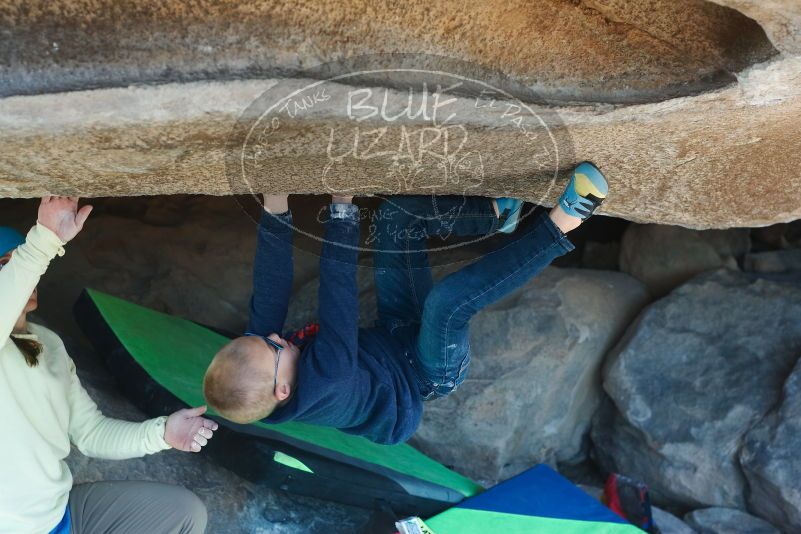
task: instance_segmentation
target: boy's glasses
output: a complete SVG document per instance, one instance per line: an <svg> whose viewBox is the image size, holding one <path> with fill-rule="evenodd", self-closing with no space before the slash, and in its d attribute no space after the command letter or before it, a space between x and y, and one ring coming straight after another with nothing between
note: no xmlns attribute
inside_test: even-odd
<svg viewBox="0 0 801 534"><path fill-rule="evenodd" d="M275 350L276 354L275 358L274 381L274 392L277 386L277 376L280 359L280 354L284 347L278 343L268 337L253 333L247 332L243 335L250 337L259 337Z"/></svg>

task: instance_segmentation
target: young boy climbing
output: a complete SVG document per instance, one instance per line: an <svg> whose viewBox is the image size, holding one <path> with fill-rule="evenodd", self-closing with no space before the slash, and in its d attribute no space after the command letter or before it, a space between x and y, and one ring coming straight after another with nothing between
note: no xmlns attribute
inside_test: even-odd
<svg viewBox="0 0 801 534"><path fill-rule="evenodd" d="M225 418L243 424L262 419L269 424L296 421L332 427L382 443L400 443L412 436L421 421L422 401L448 395L465 379L470 360L469 321L477 312L523 285L555 259L574 248L565 235L593 213L607 195L607 182L596 167L587 162L578 165L556 207L518 230L512 242L489 253L434 285L428 263L426 237L453 235L464 236L516 231L523 203L516 199L471 197L393 197L379 207L374 264L379 320L374 328L360 329L356 274L359 239L358 211L349 197L333 197L320 260L319 327L294 335L295 343L281 336L292 286L292 219L285 196L265 196L265 210L259 227L248 332L220 349L206 372L203 388L207 403Z"/></svg>

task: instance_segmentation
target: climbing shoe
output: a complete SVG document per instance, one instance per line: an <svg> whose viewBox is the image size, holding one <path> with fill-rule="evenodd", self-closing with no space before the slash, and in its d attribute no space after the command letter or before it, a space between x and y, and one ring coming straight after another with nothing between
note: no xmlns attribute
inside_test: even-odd
<svg viewBox="0 0 801 534"><path fill-rule="evenodd" d="M523 201L518 199L502 197L495 200L498 208L499 218L501 222L500 227L497 231L504 233L512 233L517 227L522 209Z"/></svg>
<svg viewBox="0 0 801 534"><path fill-rule="evenodd" d="M572 175L569 183L559 200L559 204L567 214L585 220L601 205L608 193L608 183L599 169L590 162L582 162L577 166Z"/></svg>

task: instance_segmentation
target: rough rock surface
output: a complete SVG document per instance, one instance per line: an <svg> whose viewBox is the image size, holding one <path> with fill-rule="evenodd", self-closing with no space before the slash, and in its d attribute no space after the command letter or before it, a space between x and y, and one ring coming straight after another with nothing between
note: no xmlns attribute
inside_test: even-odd
<svg viewBox="0 0 801 534"><path fill-rule="evenodd" d="M779 0L710 0L716 3L734 9L759 22L776 48L788 54L801 54L801 7L796 3Z"/></svg>
<svg viewBox="0 0 801 534"><path fill-rule="evenodd" d="M652 507L652 511L654 522L659 529L660 534L696 534L696 531L686 523L672 514L657 507Z"/></svg>
<svg viewBox="0 0 801 534"><path fill-rule="evenodd" d="M468 131L471 153L481 155L483 167L474 194L493 195L509 194L550 205L558 196L565 174L553 183L554 163L565 169L581 159L593 159L613 180L613 191L603 211L635 221L677 224L699 228L761 225L801 218L801 186L797 183L801 154L795 149L801 136L801 125L793 119L801 113L801 85L796 82L801 70L801 59L789 58L754 67L739 76L739 84L710 94L661 103L590 112L565 110L558 113L565 127L550 127L560 149L559 161L539 161L501 111L486 114L485 125L471 122L475 101L461 98L451 105ZM315 109L315 122L288 119L272 138L271 154L246 183L226 176L227 141L241 112L275 81L231 81L102 90L0 99L0 140L5 148L0 158L0 195L29 197L49 193L67 193L85 196L113 196L191 192L215 194L256 191L324 192L329 184L320 178L330 161L327 151L329 127L338 128L343 143L356 133L345 117L346 89ZM424 192L427 181L438 179L434 165L421 160L418 167L426 178L420 183L398 180L389 176L390 160L337 159L335 189L354 189L360 192ZM464 193L465 185L448 179L438 186L439 193ZM405 97L394 93L389 100L399 106ZM735 178L723 170L738 169Z"/></svg>
<svg viewBox="0 0 801 534"><path fill-rule="evenodd" d="M455 394L426 404L423 422L413 439L416 446L445 464L455 466L466 475L491 484L514 475L536 463L576 462L586 455L585 438L601 396L599 373L603 356L646 302L647 294L641 284L624 274L598 271L548 268L538 277L512 295L477 315L471 324L472 361L468 377ZM287 321L293 325L300 325L316 316L317 280L300 290L294 299ZM375 320L375 298L370 269L360 269L361 325L369 327ZM440 275L451 268L437 270Z"/></svg>
<svg viewBox="0 0 801 534"><path fill-rule="evenodd" d="M593 425L592 438L602 467L646 481L654 492L655 501L686 507L719 506L745 509L746 480L737 457L745 434L780 400L781 387L796 362L801 348L801 286L766 280L731 271L722 270L695 278L647 308L607 359L604 370L604 388L611 399L601 410Z"/></svg>
<svg viewBox="0 0 801 534"><path fill-rule="evenodd" d="M639 101L695 92L732 80L732 73L775 52L760 25L737 11L700 0L691 0L678 4L669 0L589 0L580 2L470 1L449 0L435 3L352 0L345 2L287 2L283 1L227 2L172 0L154 5L119 4L110 0L66 0L50 1L6 2L0 9L0 26L8 42L0 52L5 67L0 95L49 92L140 83L273 75L351 55L369 53L437 53L494 66L551 97L576 101Z"/></svg>
<svg viewBox="0 0 801 534"><path fill-rule="evenodd" d="M369 519L369 512L360 509L271 490L249 483L200 454L196 454L168 451L142 458L122 461L112 461L89 458L74 449L67 461L73 473L76 484L105 480L148 480L183 485L196 493L205 503L209 513L209 524L207 532L217 534L239 534L244 532L256 534L354 533ZM109 376L103 370L92 365L93 360L87 356L79 361L79 374L84 385L106 415L132 421L144 420L145 416L119 394Z"/></svg>
<svg viewBox="0 0 801 534"><path fill-rule="evenodd" d="M685 516L685 521L700 534L780 534L779 530L773 527L770 523L739 510L727 508L709 508L693 511Z"/></svg>
<svg viewBox="0 0 801 534"><path fill-rule="evenodd" d="M788 249L748 254L744 259L743 266L745 271L768 273L772 272L801 271L801 249Z"/></svg>
<svg viewBox="0 0 801 534"><path fill-rule="evenodd" d="M619 262L621 271L628 273L644 283L653 296L661 297L676 287L698 274L722 267L738 268L736 258L744 255L750 248L749 231L740 229L700 231L695 231L679 227L656 225L640 225L632 224L627 229L621 242L621 249Z"/></svg>
<svg viewBox="0 0 801 534"><path fill-rule="evenodd" d="M784 386L783 398L781 404L747 434L744 446L740 456L740 461L749 484L748 504L750 509L788 532L801 532L801 462L797 453L801 448L801 359Z"/></svg>
<svg viewBox="0 0 801 534"><path fill-rule="evenodd" d="M536 108L548 121L560 155L540 165L509 116L475 113L475 102L467 97L453 103L484 168L472 192L488 195L509 194L550 205L556 198L562 183L552 184L553 173L590 158L609 174L614 190L603 210L634 221L667 223L699 228L764 225L801 218L800 152L796 149L801 138L801 58L799 54L801 7L795 0L719 0L762 23L781 54L765 60L765 44L746 18L708 2L628 1L541 2L534 4L445 4L400 10L353 3L344 9L327 3L298 5L265 2L245 5L169 2L157 8L110 6L109 2L9 3L0 12L2 30L13 37L0 52L9 58L3 74L9 86L40 92L68 88L166 81L173 83L0 98L0 196L26 197L52 193L111 196L188 192L223 194L261 190L321 193L329 184L320 178L330 161L327 146L329 125L350 136L353 127L341 99L316 105L313 114L285 122L272 139L270 159L244 183L230 184L225 171L226 147L234 125L247 106L276 81L254 78L292 74L298 67L361 52L401 51L439 54L496 66L515 81L548 96L548 88L567 87L566 97L593 106ZM345 159L332 171L339 188L358 188L360 192L427 192L425 181L396 180L389 160ZM694 94L700 80L727 68L736 72L736 82L692 96L671 98L684 81ZM432 158L414 162L415 172L435 180L443 160ZM630 98L634 94L663 102L617 107L596 102ZM464 193L464 183L455 179L439 185L438 192ZM388 101L401 107L406 93L390 94ZM401 124L422 126L406 119L392 124L397 135Z"/></svg>

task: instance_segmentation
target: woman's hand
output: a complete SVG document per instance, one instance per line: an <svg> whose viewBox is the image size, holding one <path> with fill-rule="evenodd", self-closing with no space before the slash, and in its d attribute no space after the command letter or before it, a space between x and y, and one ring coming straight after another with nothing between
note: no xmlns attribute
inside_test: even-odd
<svg viewBox="0 0 801 534"><path fill-rule="evenodd" d="M187 452L199 452L213 436L213 431L217 430L218 424L211 420L201 417L206 411L206 405L195 408L179 410L168 417L165 427L164 440L175 449Z"/></svg>
<svg viewBox="0 0 801 534"><path fill-rule="evenodd" d="M92 210L92 206L87 205L78 210L78 197L47 196L42 198L38 213L38 222L52 231L65 243L70 241L79 233Z"/></svg>

